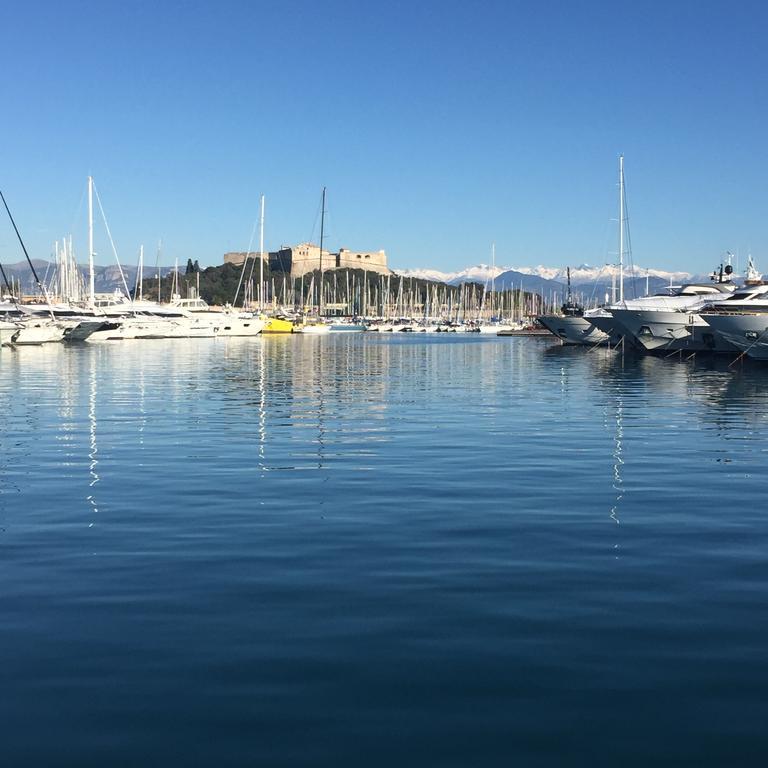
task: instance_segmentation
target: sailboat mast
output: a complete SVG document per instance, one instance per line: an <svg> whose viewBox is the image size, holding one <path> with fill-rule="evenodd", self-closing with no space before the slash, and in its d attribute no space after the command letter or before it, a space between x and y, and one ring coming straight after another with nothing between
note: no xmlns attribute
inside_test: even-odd
<svg viewBox="0 0 768 768"><path fill-rule="evenodd" d="M139 300L142 301L143 299L143 280L144 258L144 248L143 243L140 247L140 255L139 278Z"/></svg>
<svg viewBox="0 0 768 768"><path fill-rule="evenodd" d="M158 243L156 255L157 277L157 302L160 303L161 301L161 270L160 261L162 241L158 239Z"/></svg>
<svg viewBox="0 0 768 768"><path fill-rule="evenodd" d="M624 251L624 172L623 168L624 162L624 157L620 154L619 163L619 195L620 199L619 214L619 298L620 302L624 302L624 265L623 261Z"/></svg>
<svg viewBox="0 0 768 768"><path fill-rule="evenodd" d="M318 314L321 318L323 315L323 252L324 230L325 201L326 199L326 187L323 187L322 196L321 218L320 235L320 254L319 261L320 283L319 291Z"/></svg>
<svg viewBox="0 0 768 768"><path fill-rule="evenodd" d="M95 304L95 289L94 266L93 224L93 180L92 176L88 176L88 235L89 263L89 301L92 308Z"/></svg>
<svg viewBox="0 0 768 768"><path fill-rule="evenodd" d="M264 278L263 274L264 254L264 222L265 198L263 194L261 195L260 218L260 258L259 281L259 312L263 312L263 292Z"/></svg>
<svg viewBox="0 0 768 768"><path fill-rule="evenodd" d="M492 258L491 281L491 310L490 319L492 320L495 314L495 255L495 243L492 243Z"/></svg>

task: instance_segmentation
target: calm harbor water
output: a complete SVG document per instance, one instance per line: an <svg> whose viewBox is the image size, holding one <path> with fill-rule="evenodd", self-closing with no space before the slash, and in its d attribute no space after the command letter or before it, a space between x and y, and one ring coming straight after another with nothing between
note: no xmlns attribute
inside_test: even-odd
<svg viewBox="0 0 768 768"><path fill-rule="evenodd" d="M743 765L761 762L768 745L768 509L764 476L768 446L768 367L629 356L564 348L542 339L368 335L140 342L0 350L0 750L3 765L323 765Z"/></svg>

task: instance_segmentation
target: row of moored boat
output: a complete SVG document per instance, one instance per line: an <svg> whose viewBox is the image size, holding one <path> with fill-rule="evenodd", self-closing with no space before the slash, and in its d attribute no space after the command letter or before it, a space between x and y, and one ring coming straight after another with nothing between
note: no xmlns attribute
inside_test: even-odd
<svg viewBox="0 0 768 768"><path fill-rule="evenodd" d="M560 314L544 315L537 319L565 344L600 345L627 345L650 352L661 352L743 354L754 359L768 360L768 287L750 261L745 281L739 286L731 280L731 268L720 269L712 283L689 283L663 294L621 301L586 311L571 301L566 301Z"/></svg>

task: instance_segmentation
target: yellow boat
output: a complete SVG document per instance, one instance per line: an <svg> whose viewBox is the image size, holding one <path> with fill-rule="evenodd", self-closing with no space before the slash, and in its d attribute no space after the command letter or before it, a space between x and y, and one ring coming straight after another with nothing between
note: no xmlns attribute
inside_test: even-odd
<svg viewBox="0 0 768 768"><path fill-rule="evenodd" d="M262 333L264 334L277 333L292 333L294 329L294 325L292 321L284 318L276 317L264 317L265 323Z"/></svg>

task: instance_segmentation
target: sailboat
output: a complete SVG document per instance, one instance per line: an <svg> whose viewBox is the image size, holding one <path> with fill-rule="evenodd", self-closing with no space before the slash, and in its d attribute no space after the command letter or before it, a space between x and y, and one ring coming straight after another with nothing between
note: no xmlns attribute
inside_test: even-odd
<svg viewBox="0 0 768 768"><path fill-rule="evenodd" d="M2 191L0 191L0 196L21 247L39 290L44 297L45 305L37 312L25 308L17 307L22 316L18 329L12 333L8 342L17 345L32 344L36 345L45 343L58 342L63 339L64 333L69 326L56 318L52 308L48 292L39 277L21 236ZM44 315L51 315L49 319Z"/></svg>
<svg viewBox="0 0 768 768"><path fill-rule="evenodd" d="M331 326L324 321L323 316L323 294L324 280L323 263L324 227L325 213L326 187L322 189L321 212L320 235L319 258L319 282L317 308L318 308L317 316L308 321L305 319L304 323L298 325L294 328L295 332L299 332L312 335L323 335L328 333L332 330ZM310 286L310 296L314 297L314 274Z"/></svg>
<svg viewBox="0 0 768 768"><path fill-rule="evenodd" d="M570 271L568 267L568 292L566 300L562 306L560 314L544 315L537 317L538 321L565 344L594 346L619 341L620 337L611 328L604 330L596 324L603 318L612 318L604 308L598 308L587 310L573 301L570 284ZM620 155L619 162L619 301L624 303L624 234L625 214L624 157Z"/></svg>
<svg viewBox="0 0 768 768"><path fill-rule="evenodd" d="M495 277L495 242L492 247L491 283L489 319L484 322L481 318L474 328L475 331L484 334L492 334L496 335L511 331L513 326L503 322L496 314L498 308L496 304Z"/></svg>

